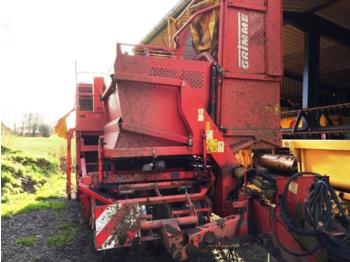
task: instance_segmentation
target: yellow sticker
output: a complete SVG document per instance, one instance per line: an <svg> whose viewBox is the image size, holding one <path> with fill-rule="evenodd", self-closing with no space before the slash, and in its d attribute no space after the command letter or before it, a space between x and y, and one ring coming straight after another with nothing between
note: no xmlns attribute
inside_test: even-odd
<svg viewBox="0 0 350 262"><path fill-rule="evenodd" d="M218 152L218 143L217 139L210 139L206 141L207 152L209 153L213 153Z"/></svg>
<svg viewBox="0 0 350 262"><path fill-rule="evenodd" d="M199 108L197 112L198 112L198 115L197 119L199 122L203 122L204 120L204 109L203 108Z"/></svg>
<svg viewBox="0 0 350 262"><path fill-rule="evenodd" d="M223 151L224 153L224 141L218 141L218 152L222 153Z"/></svg>
<svg viewBox="0 0 350 262"><path fill-rule="evenodd" d="M210 130L211 128L209 127L211 127L210 122L210 121L206 121L205 126L205 130Z"/></svg>

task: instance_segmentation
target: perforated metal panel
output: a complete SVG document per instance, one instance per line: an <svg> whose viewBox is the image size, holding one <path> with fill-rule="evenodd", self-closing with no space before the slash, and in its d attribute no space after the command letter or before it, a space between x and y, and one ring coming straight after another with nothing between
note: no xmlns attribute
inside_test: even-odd
<svg viewBox="0 0 350 262"><path fill-rule="evenodd" d="M264 16L262 13L254 12L249 12L250 30L249 40L251 45L264 45L265 43L265 39L264 20Z"/></svg>
<svg viewBox="0 0 350 262"><path fill-rule="evenodd" d="M92 92L92 86L90 85L79 85L78 90L79 93L90 94L92 94L93 90Z"/></svg>
<svg viewBox="0 0 350 262"><path fill-rule="evenodd" d="M179 78L179 74L178 76L179 71L174 69L164 68L151 68L150 73L151 76L158 76L162 77L177 78L175 79Z"/></svg>
<svg viewBox="0 0 350 262"><path fill-rule="evenodd" d="M92 112L93 110L93 86L90 84L80 83L78 86L77 91L78 103L79 109L77 110L88 112Z"/></svg>
<svg viewBox="0 0 350 262"><path fill-rule="evenodd" d="M92 112L93 110L93 100L92 96L79 96L79 110L82 111Z"/></svg>
<svg viewBox="0 0 350 262"><path fill-rule="evenodd" d="M183 79L190 83L192 87L201 88L203 85L203 80L204 74L203 72L195 71L182 71L182 79Z"/></svg>
<svg viewBox="0 0 350 262"><path fill-rule="evenodd" d="M204 73L200 71L196 71L192 70L189 71L172 69L166 68L156 68L152 67L150 71L149 75L154 76L165 77L177 79L181 79L187 81L192 87L197 88L202 88L204 84Z"/></svg>

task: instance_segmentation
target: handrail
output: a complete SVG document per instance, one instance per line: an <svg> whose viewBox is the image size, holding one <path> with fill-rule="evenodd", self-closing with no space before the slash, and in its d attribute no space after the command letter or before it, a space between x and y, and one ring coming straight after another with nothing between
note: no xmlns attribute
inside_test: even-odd
<svg viewBox="0 0 350 262"><path fill-rule="evenodd" d="M123 55L121 48L123 46L133 47L134 49L137 48L141 48L146 51L147 50L159 50L168 52L172 54L173 55L175 55L175 51L177 51L173 48L170 48L162 47L154 45L150 45L136 44L138 45L122 43L117 43L117 55Z"/></svg>
<svg viewBox="0 0 350 262"><path fill-rule="evenodd" d="M186 12L187 11L188 11L197 0L192 0L185 8L175 19L177 20L181 19L181 18Z"/></svg>
<svg viewBox="0 0 350 262"><path fill-rule="evenodd" d="M182 18L186 13L192 6L197 0L191 0L188 4L184 9L176 18L171 16L168 16L168 36L169 46L173 46L173 42L170 40L173 40L171 36L171 26L169 22L171 20L175 25L175 30L176 28L178 24L177 24Z"/></svg>
<svg viewBox="0 0 350 262"><path fill-rule="evenodd" d="M199 15L210 11L220 7L220 4L216 4L216 5L211 6L200 10L193 14L173 36L172 38L175 44L176 47L178 45L176 38L192 21L195 17Z"/></svg>

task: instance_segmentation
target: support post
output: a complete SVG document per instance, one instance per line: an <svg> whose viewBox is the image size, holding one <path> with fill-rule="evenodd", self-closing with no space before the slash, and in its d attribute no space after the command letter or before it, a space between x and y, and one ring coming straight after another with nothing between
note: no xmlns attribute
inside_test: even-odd
<svg viewBox="0 0 350 262"><path fill-rule="evenodd" d="M98 149L98 182L101 183L103 182L103 145L104 143L103 136L100 136L99 140Z"/></svg>
<svg viewBox="0 0 350 262"><path fill-rule="evenodd" d="M67 174L66 181L66 191L67 197L70 201L71 197L71 191L72 193L71 186L71 161L71 141L74 131L73 127L72 129L69 129L67 136L67 147L66 166L67 164L66 170Z"/></svg>
<svg viewBox="0 0 350 262"><path fill-rule="evenodd" d="M319 22L316 16L310 13L311 14L306 15L304 22L305 26L304 37L304 60L303 83L303 89L302 106L303 108L314 107L318 105L319 81L319 71L320 49L320 33Z"/></svg>

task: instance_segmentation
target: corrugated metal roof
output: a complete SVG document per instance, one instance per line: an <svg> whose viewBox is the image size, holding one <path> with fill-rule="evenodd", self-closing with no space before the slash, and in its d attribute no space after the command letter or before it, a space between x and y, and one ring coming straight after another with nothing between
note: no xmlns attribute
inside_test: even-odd
<svg viewBox="0 0 350 262"><path fill-rule="evenodd" d="M167 24L167 20L169 16L175 16L175 17L182 12L185 8L191 1L192 0L180 0L164 17L155 27L151 29L149 33L145 36L141 42L141 43L148 44L157 36L157 34L161 33L165 30L166 31Z"/></svg>
<svg viewBox="0 0 350 262"><path fill-rule="evenodd" d="M320 74L326 74L331 72L338 71L350 68L350 47L345 46L324 37L321 37L320 50ZM302 74L303 70L304 44L304 39L303 32L289 25L284 27L284 66L286 71L292 72L296 74Z"/></svg>
<svg viewBox="0 0 350 262"><path fill-rule="evenodd" d="M285 25L283 30L283 34L284 54L285 58L292 56L298 55L300 52L299 56L303 54L304 46L304 32L291 25ZM327 38L323 37L321 37L320 42L320 46L321 50L330 47L337 45L337 43Z"/></svg>
<svg viewBox="0 0 350 262"><path fill-rule="evenodd" d="M339 88L345 87L350 85L350 46L345 46L325 37L320 37L320 81L322 85L329 86L335 86ZM315 11L316 14L340 26L350 30L350 0L283 0L283 5L284 11L293 11L298 12ZM304 43L304 33L300 30L291 25L285 25L283 33L284 53L284 67L286 71L293 73L297 75L302 75L303 71Z"/></svg>
<svg viewBox="0 0 350 262"><path fill-rule="evenodd" d="M339 0L337 1L333 0L333 4L331 4L324 8L316 12L316 14L330 21L346 28L350 30L350 18L349 20L350 12L350 1L348 0Z"/></svg>
<svg viewBox="0 0 350 262"><path fill-rule="evenodd" d="M306 12L307 11L318 7L319 6L330 3L331 1L335 1L333 0L289 0L283 0L283 8L286 12L287 11Z"/></svg>

